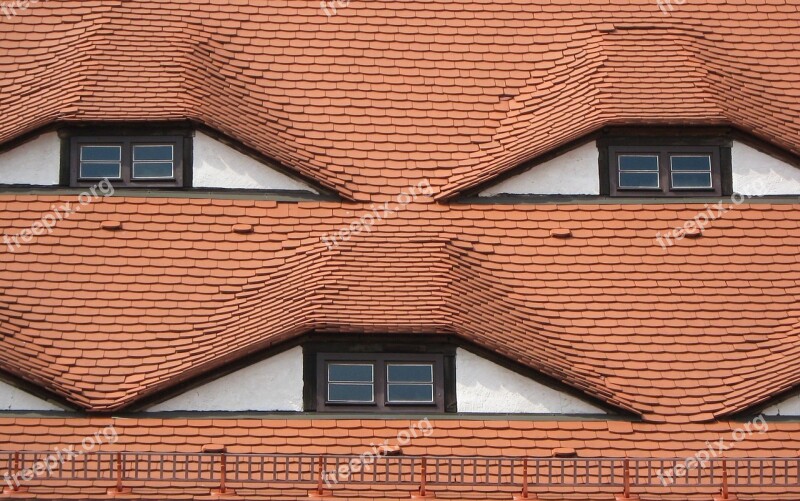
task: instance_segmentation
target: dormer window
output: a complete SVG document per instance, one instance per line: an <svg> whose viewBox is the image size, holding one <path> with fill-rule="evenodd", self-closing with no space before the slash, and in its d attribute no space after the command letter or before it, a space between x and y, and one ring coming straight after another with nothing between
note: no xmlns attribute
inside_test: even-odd
<svg viewBox="0 0 800 501"><path fill-rule="evenodd" d="M183 172L184 168L184 137L180 136L75 136L70 139L70 185L75 186L84 186L93 184L106 178L118 187L182 187L184 180Z"/></svg>
<svg viewBox="0 0 800 501"><path fill-rule="evenodd" d="M453 344L451 340L434 336L390 336L386 335L350 336L327 334L313 334L303 345L303 410L307 412L387 414L474 413L522 413L539 414L606 413L597 407L580 402L566 392L572 392L556 380L551 381L538 372L529 370L494 353L472 346L467 349Z"/></svg>
<svg viewBox="0 0 800 501"><path fill-rule="evenodd" d="M686 198L727 196L733 194L732 173L732 149L734 141L733 133L727 128L673 127L613 127L600 132L597 142L599 154L600 195L647 198L660 197Z"/></svg>
<svg viewBox="0 0 800 501"><path fill-rule="evenodd" d="M349 337L347 341L342 341L340 336L314 335L304 345L304 410L309 411L344 413L403 413L456 412L455 346L447 342L424 340L420 338L397 339L389 336Z"/></svg>
<svg viewBox="0 0 800 501"><path fill-rule="evenodd" d="M720 148L713 146L686 146L664 145L659 146L639 145L610 145L608 149L608 154L610 194L618 196L671 196L722 195Z"/></svg>
<svg viewBox="0 0 800 501"><path fill-rule="evenodd" d="M317 408L321 410L334 411L361 410L386 412L420 410L444 411L444 381L443 356L439 354L379 353L320 353L317 360L318 387Z"/></svg>
<svg viewBox="0 0 800 501"><path fill-rule="evenodd" d="M460 201L498 197L504 202L506 198L525 203L547 202L552 197L607 197L653 199L717 198L732 195L735 187L738 193L764 195L797 192L798 188L792 186L800 176L799 164L794 157L764 142L725 127L663 126L609 126L542 154L465 192ZM760 181L766 177L778 176L786 181L780 189L770 180L765 187Z"/></svg>

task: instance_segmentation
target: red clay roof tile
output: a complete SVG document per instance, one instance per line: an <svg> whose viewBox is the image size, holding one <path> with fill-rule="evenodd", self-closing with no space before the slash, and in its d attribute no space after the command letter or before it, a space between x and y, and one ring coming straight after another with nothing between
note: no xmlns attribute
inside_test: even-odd
<svg viewBox="0 0 800 501"><path fill-rule="evenodd" d="M133 207L162 207L147 199L106 198L72 217L72 227L55 227L50 240L37 239L15 252L0 252L0 274L9 285L0 294L3 316L0 358L8 371L57 393L78 406L93 410L119 409L176 381L308 331L448 334L455 333L567 383L595 397L658 422L705 420L740 410L800 384L797 358L798 280L791 263L759 258L765 240L729 239L716 225L701 238L702 247L680 242L664 251L654 240L654 231L678 226L681 218L672 205L648 205L646 217L654 223L607 242L596 237L605 230L589 223L618 221L638 215L636 206L610 205L459 206L406 208L402 227L382 223L329 251L318 237L347 223L370 205L349 204L349 211L331 214L331 203L290 203L231 201L207 222L229 218L229 213L266 215L255 233L231 239L230 224L221 233L208 232L208 225L183 224L180 232L136 231L123 244L137 253L120 266L120 231L93 235L91 242L98 251L90 260L80 255L88 242L72 236L76 230L94 228L93 214L116 214L123 222ZM800 213L794 205L779 210L786 228L774 228L755 215L777 209L742 204L725 221L733 230L749 223L771 240L771 253L796 260L795 246L783 236L800 234ZM0 218L20 230L42 215L17 196L0 196ZM573 220L575 235L566 241L536 237L546 221ZM184 199L172 209L171 220L210 207L209 199ZM38 258L58 252L62 266L49 266ZM306 217L325 222L324 226L307 227ZM513 223L514 236L495 230ZM688 215L702 209L702 205L686 205ZM263 238L257 247L248 245L256 234ZM707 246L715 248L715 259L709 260ZM289 242L289 247L268 245Z"/></svg>
<svg viewBox="0 0 800 501"><path fill-rule="evenodd" d="M352 2L329 19L316 4L243 6L225 1L193 5L163 0L123 8L112 4L98 16L93 10L41 3L5 21L0 44L0 85L9 96L24 92L25 99L7 99L0 106L0 143L50 122L104 120L194 120L219 130L348 197L366 202L397 193L424 175L442 196L452 195L604 125L622 123L729 123L800 154L798 82L798 10L777 0L761 6L757 20L744 5L721 10L708 2L682 4L665 16L655 1L631 0L606 10L601 4L568 9L563 16L541 15L541 6L516 2L467 5L455 11L442 2L376 9Z"/></svg>
<svg viewBox="0 0 800 501"><path fill-rule="evenodd" d="M441 199L475 186L525 161L607 125L627 123L731 124L800 155L799 9L778 0L763 1L754 20L751 6L685 2L665 17L651 0L555 7L563 17L528 1L449 5L429 2L373 7L353 1L329 20L316 5L238 5L225 0L190 4L155 0L104 7L41 2L1 24L0 82L4 95L25 97L0 101L0 144L52 122L189 119L213 127L359 203L214 200L179 198L115 198L98 202L16 252L0 252L0 363L10 372L56 393L79 407L97 411L117 410L190 376L309 331L459 335L641 416L652 423L440 421L436 436L416 445L418 454L549 454L557 447L573 447L579 454L662 455L689 454L732 424L707 422L756 404L800 384L800 293L797 248L800 243L800 209L797 205L741 205L692 239L662 250L653 238L704 209L696 204L445 206L421 198L365 233L328 250L319 240L421 179L428 179ZM255 452L352 452L371 435L390 438L403 421L256 421L132 419L119 421L126 450L198 450L203 444L223 442ZM79 440L107 419L0 418L0 443L46 448ZM66 196L0 196L0 221L6 234L24 229ZM776 423L774 432L741 445L750 455L797 455L796 424ZM106 492L88 484L70 491L41 484L38 497L59 499ZM308 490L272 490L269 499L305 498ZM190 499L208 494L208 489L153 494Z"/></svg>
<svg viewBox="0 0 800 501"><path fill-rule="evenodd" d="M736 443L733 433L742 423L720 422L675 426L667 424L629 423L624 425L611 421L471 421L495 432L495 438L481 440L462 436L464 421L432 419L430 423L433 434L410 439L402 449L403 457L441 454L464 457L478 455L487 458L528 456L532 492L551 495L561 492L567 499L604 500L618 493L612 481L592 488L559 484L535 485L537 459L553 457L554 452L585 458L615 457L680 459L691 456L721 438L731 447L726 453L730 466L736 457L794 457L800 448L798 423L772 422L766 434L755 431ZM412 420L361 420L363 430L371 430L372 436L351 440L332 435L342 426L317 425L319 420L298 419L276 420L272 419L208 420L189 419L37 418L35 424L28 418L0 417L0 441L5 449L51 451L55 448L79 446L82 440L113 424L118 438L114 442L100 444L92 452L126 452L197 453L210 444L224 445L230 454L307 454L313 460L316 456L336 454L355 455L370 451L373 443L382 443L385 437L393 447L400 433L413 424ZM52 479L36 479L25 483L27 491L13 497L33 496L37 499L92 498L103 494L114 482L75 480L76 470L67 466ZM207 495L214 482L187 483L178 487L168 482L134 480L132 470L122 484L133 492L123 498L199 499ZM656 484L635 489L643 500L684 499L693 501L709 499L719 481L715 479L705 488L693 484L662 487ZM332 485L337 495L355 499L368 499L399 489L399 498L407 498L416 483L403 484L391 480L372 484L356 481ZM295 493L285 499L304 499L315 485L314 476L294 485L265 482L257 487L230 481L237 494L248 499L284 499L273 495L276 488L295 489ZM762 500L789 499L800 494L796 487L780 484L773 488L737 486L735 490L740 499ZM430 488L441 497L450 498L460 491L482 492L486 499L508 499L514 488L495 485L471 487L455 484ZM299 435L293 444L256 435L254 431L294 430ZM160 463L141 460L139 467L144 471ZM300 436L307 428L317 431L313 436ZM520 438L519 423L525 424L524 438ZM744 475L748 467L743 462L738 471ZM778 468L793 468L791 464L778 463ZM237 463L232 459L229 464L232 473ZM433 471L437 464L433 459L428 468ZM656 475L640 470L639 475Z"/></svg>

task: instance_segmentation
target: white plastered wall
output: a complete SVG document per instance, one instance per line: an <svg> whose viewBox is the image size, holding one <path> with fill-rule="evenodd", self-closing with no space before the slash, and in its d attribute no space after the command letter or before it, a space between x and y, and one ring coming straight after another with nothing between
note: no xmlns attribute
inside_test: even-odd
<svg viewBox="0 0 800 501"><path fill-rule="evenodd" d="M458 349L456 355L456 386L458 411L465 413L522 413L545 414L607 414L603 410L577 398L546 386L463 349Z"/></svg>
<svg viewBox="0 0 800 501"><path fill-rule="evenodd" d="M58 406L8 384L4 382L0 381L0 411L53 411L64 410Z"/></svg>
<svg viewBox="0 0 800 501"><path fill-rule="evenodd" d="M193 162L193 186L203 188L258 189L305 191L312 193L318 193L313 188L282 173L269 166L254 159L198 131L194 137Z"/></svg>
<svg viewBox="0 0 800 501"><path fill-rule="evenodd" d="M503 194L537 194L596 195L600 194L598 163L598 150L595 142L590 142L581 146L488 188L479 194L479 196L489 196Z"/></svg>
<svg viewBox="0 0 800 501"><path fill-rule="evenodd" d="M800 417L800 392L763 410L762 414L766 416L783 416Z"/></svg>
<svg viewBox="0 0 800 501"><path fill-rule="evenodd" d="M174 411L303 411L303 359L302 348L296 347L203 385L149 408L147 412Z"/></svg>
<svg viewBox="0 0 800 501"><path fill-rule="evenodd" d="M318 192L312 188L198 131L194 140L194 186L204 188L262 189ZM489 196L501 194L599 194L598 155L596 142L590 142L484 190L479 196ZM736 140L732 148L733 190L744 195L800 195L800 169ZM9 151L0 153L0 184L37 185L58 185L60 180L60 140L56 132L47 132Z"/></svg>
<svg viewBox="0 0 800 501"><path fill-rule="evenodd" d="M590 142L566 153L488 188L478 195L483 196L490 196L502 194L518 194L545 195L574 194L595 195L599 193L598 154L596 143ZM733 188L735 192L750 196L775 195L800 195L800 169L736 140L732 147L732 164Z"/></svg>
<svg viewBox="0 0 800 501"><path fill-rule="evenodd" d="M748 196L771 195L800 195L800 169L740 142L734 141L732 148L732 167L733 191Z"/></svg>
<svg viewBox="0 0 800 501"><path fill-rule="evenodd" d="M13 149L0 154L0 184L37 185L58 185L60 180L60 140L56 132L48 132Z"/></svg>
<svg viewBox="0 0 800 501"><path fill-rule="evenodd" d="M150 408L148 412L181 411L303 411L303 363L302 348L296 347L186 392ZM606 414L603 410L575 397L551 388L505 368L463 349L458 349L456 356L456 387L459 412L470 413L594 414Z"/></svg>

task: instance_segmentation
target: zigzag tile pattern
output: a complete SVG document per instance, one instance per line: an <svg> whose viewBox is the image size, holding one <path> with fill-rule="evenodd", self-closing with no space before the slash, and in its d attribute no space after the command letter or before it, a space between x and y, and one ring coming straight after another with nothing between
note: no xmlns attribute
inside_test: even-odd
<svg viewBox="0 0 800 501"><path fill-rule="evenodd" d="M707 210L704 205L438 205L423 196L331 249L321 241L373 210L371 204L303 203L189 198L105 198L92 203L13 252L0 251L0 277L5 285L0 294L0 361L7 370L62 396L78 407L93 411L118 410L178 382L309 331L322 331L433 336L454 333L653 422L710 421L763 401L800 383L800 253L800 205L747 204L736 206L709 225L700 239L683 239L663 249L654 237ZM16 234L71 197L7 195L0 197L0 226L6 235ZM231 230L236 223L253 225L253 234L240 234ZM100 227L105 220L121 221L122 228L114 232ZM573 231L569 239L550 236L559 227Z"/></svg>
<svg viewBox="0 0 800 501"><path fill-rule="evenodd" d="M562 0L542 4L519 0L458 2L351 2L328 18L315 0L248 1L224 0L183 2L159 0L77 2L38 2L0 24L0 144L51 121L190 119L214 127L349 198L361 201L384 200L426 173L440 197L449 197L605 124L630 123L729 123L800 155L800 65L800 12L796 1L766 0L755 5L741 0L721 3L701 0L675 4L666 16L655 0L594 0L583 4Z"/></svg>

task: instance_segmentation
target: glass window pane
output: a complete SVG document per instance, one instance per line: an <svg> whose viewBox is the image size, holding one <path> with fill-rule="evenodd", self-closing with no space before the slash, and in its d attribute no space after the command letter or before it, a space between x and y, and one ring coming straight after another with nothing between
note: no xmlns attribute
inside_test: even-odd
<svg viewBox="0 0 800 501"><path fill-rule="evenodd" d="M711 160L710 156L671 156L670 158L672 171L696 171L711 172Z"/></svg>
<svg viewBox="0 0 800 501"><path fill-rule="evenodd" d="M81 162L80 169L80 178L108 178L115 179L120 177L121 173L121 163L90 162Z"/></svg>
<svg viewBox="0 0 800 501"><path fill-rule="evenodd" d="M410 382L433 383L433 368L431 364L389 364L387 370L388 373L387 378L388 382Z"/></svg>
<svg viewBox="0 0 800 501"><path fill-rule="evenodd" d="M711 172L672 172L672 184L673 188L711 188L712 186Z"/></svg>
<svg viewBox="0 0 800 501"><path fill-rule="evenodd" d="M387 399L389 403L403 403L410 402L429 403L433 402L433 384L388 384Z"/></svg>
<svg viewBox="0 0 800 501"><path fill-rule="evenodd" d="M80 160L85 161L94 161L117 162L121 161L121 146L98 146L94 145L92 146L81 146L80 151L81 156Z"/></svg>
<svg viewBox="0 0 800 501"><path fill-rule="evenodd" d="M160 161L173 162L173 145L135 145L133 152L133 161Z"/></svg>
<svg viewBox="0 0 800 501"><path fill-rule="evenodd" d="M330 363L328 366L328 381L333 382L360 382L373 383L373 364L356 364Z"/></svg>
<svg viewBox="0 0 800 501"><path fill-rule="evenodd" d="M328 401L334 402L373 403L373 385L369 384L357 384L335 383L328 383Z"/></svg>
<svg viewBox="0 0 800 501"><path fill-rule="evenodd" d="M659 188L659 172L619 172L619 188Z"/></svg>
<svg viewBox="0 0 800 501"><path fill-rule="evenodd" d="M653 171L657 172L659 169L658 156L654 155L619 155L618 159L619 163L619 171Z"/></svg>
<svg viewBox="0 0 800 501"><path fill-rule="evenodd" d="M147 178L173 178L173 164L170 162L135 162L133 165L133 172L132 176L134 179Z"/></svg>

